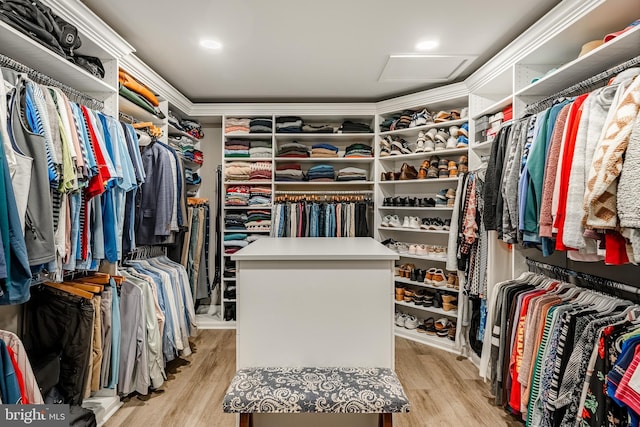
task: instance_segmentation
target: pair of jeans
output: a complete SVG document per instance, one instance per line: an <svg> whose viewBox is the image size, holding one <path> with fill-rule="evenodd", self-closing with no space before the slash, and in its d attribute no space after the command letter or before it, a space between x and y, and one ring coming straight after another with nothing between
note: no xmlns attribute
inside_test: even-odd
<svg viewBox="0 0 640 427"><path fill-rule="evenodd" d="M47 287L38 287L33 290L31 299L27 305L25 318L26 322L24 344L39 385L47 402L47 395L59 393L64 403L81 404L86 383L89 360L92 349L92 337L94 317L94 307L91 301Z"/></svg>

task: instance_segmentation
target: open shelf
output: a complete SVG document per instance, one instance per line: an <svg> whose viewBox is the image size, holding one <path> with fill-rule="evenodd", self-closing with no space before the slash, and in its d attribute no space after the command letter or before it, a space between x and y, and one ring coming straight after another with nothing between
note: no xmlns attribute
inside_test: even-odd
<svg viewBox="0 0 640 427"><path fill-rule="evenodd" d="M224 133L224 137L228 139L246 139L267 140L271 140L273 135L272 133Z"/></svg>
<svg viewBox="0 0 640 427"><path fill-rule="evenodd" d="M342 157L326 158L315 158L311 157L307 158L275 157L274 159L276 162L297 163L371 163L374 161L374 157L366 158L346 158Z"/></svg>
<svg viewBox="0 0 640 427"><path fill-rule="evenodd" d="M457 182L459 178L455 177L453 178L442 178L424 179L404 180L400 180L382 181L378 183L381 185L396 185L417 184L424 184L428 183L435 184L433 183L453 182Z"/></svg>
<svg viewBox="0 0 640 427"><path fill-rule="evenodd" d="M266 233L270 233L270 230L251 230L247 229L243 230L234 230L224 229L223 232L226 233L238 233L245 234L258 233L262 234Z"/></svg>
<svg viewBox="0 0 640 427"><path fill-rule="evenodd" d="M339 139L348 140L368 140L376 136L374 133L276 133L275 137L281 141L304 139L317 140Z"/></svg>
<svg viewBox="0 0 640 427"><path fill-rule="evenodd" d="M250 162L271 162L273 158L269 157L226 157L225 156L224 161L229 162L233 161Z"/></svg>
<svg viewBox="0 0 640 427"><path fill-rule="evenodd" d="M457 294L458 290L444 286L437 286L421 282L413 281L412 280L397 276L394 277L395 282L400 283L427 288L432 289L438 290L445 291Z"/></svg>
<svg viewBox="0 0 640 427"><path fill-rule="evenodd" d="M395 304L398 306L410 307L415 309L445 316L450 317L457 317L457 310L446 311L440 308L420 306L409 302L400 301L394 300Z"/></svg>
<svg viewBox="0 0 640 427"><path fill-rule="evenodd" d="M567 88L567 81L576 82L589 78L637 55L640 44L640 25L634 29L630 30L586 54L571 61L559 67L553 72L544 76L537 81L517 91L514 96L547 96Z"/></svg>
<svg viewBox="0 0 640 427"><path fill-rule="evenodd" d="M372 185L375 183L372 181L339 181L319 182L297 181L292 182L284 181L276 181L273 183L277 186L287 186L291 185L296 186L347 186L368 185Z"/></svg>
<svg viewBox="0 0 640 427"><path fill-rule="evenodd" d="M164 124L164 120L154 115L135 104L122 96L119 96L119 111L132 117L142 122L151 122L157 126L161 126Z"/></svg>
<svg viewBox="0 0 640 427"><path fill-rule="evenodd" d="M235 321L225 321L221 319L219 313L215 315L201 314L196 314L196 320L197 328L201 330L204 329L233 329L237 326Z"/></svg>
<svg viewBox="0 0 640 427"><path fill-rule="evenodd" d="M445 337L439 337L435 335L429 335L425 333L421 333L416 330L411 330L401 327L395 326L394 330L395 336L407 339L451 352L455 352L455 342Z"/></svg>
<svg viewBox="0 0 640 427"><path fill-rule="evenodd" d="M199 139L188 133L180 130L178 129L170 123L168 123L168 135L171 136L179 136L184 137L189 139L193 142L195 143L199 142Z"/></svg>
<svg viewBox="0 0 640 427"><path fill-rule="evenodd" d="M436 156L440 157L450 155L463 155L467 153L468 147L460 148L440 150L436 150L427 152L415 153L399 155L392 155L378 158L381 162L402 161L417 159L421 160L429 157Z"/></svg>
<svg viewBox="0 0 640 427"><path fill-rule="evenodd" d="M108 95L116 93L117 89L104 81L92 75L83 69L18 31L4 22L0 22L0 42L3 54L37 71L41 71L48 76L81 92L90 94L104 101Z"/></svg>
<svg viewBox="0 0 640 427"><path fill-rule="evenodd" d="M503 110L507 106L512 104L513 100L513 96L511 94L496 102L473 116L472 117L473 120L476 120L486 115L491 115Z"/></svg>
<svg viewBox="0 0 640 427"><path fill-rule="evenodd" d="M438 123L430 124L403 129L383 132L379 134L382 137L390 135L417 136L420 131L424 131L433 128L446 128L452 126L456 126L461 125L468 122L468 118L463 118L461 119L455 120Z"/></svg>
<svg viewBox="0 0 640 427"><path fill-rule="evenodd" d="M491 150L492 144L493 146L493 141L485 141L480 143L471 145L471 149L475 152L486 153L488 154Z"/></svg>
<svg viewBox="0 0 640 427"><path fill-rule="evenodd" d="M382 206L378 208L381 210L394 210L424 211L440 211L451 212L453 211L453 207L402 207L386 206Z"/></svg>
<svg viewBox="0 0 640 427"><path fill-rule="evenodd" d="M261 207L257 206L226 206L225 204L224 209L227 210L271 210L273 206L265 206Z"/></svg>
<svg viewBox="0 0 640 427"><path fill-rule="evenodd" d="M225 181L224 184L227 185L245 185L249 186L254 185L271 185L272 180L255 180L253 181Z"/></svg>
<svg viewBox="0 0 640 427"><path fill-rule="evenodd" d="M448 234L451 232L448 230L434 230L416 229L412 228L392 227L385 227L381 226L377 229L383 231L389 230L388 231L412 232L424 233L443 234Z"/></svg>
<svg viewBox="0 0 640 427"><path fill-rule="evenodd" d="M414 255L406 253L405 254L399 253L400 257L403 258L407 258L420 260L424 260L438 262L447 262L447 258L445 257L441 257L425 255Z"/></svg>

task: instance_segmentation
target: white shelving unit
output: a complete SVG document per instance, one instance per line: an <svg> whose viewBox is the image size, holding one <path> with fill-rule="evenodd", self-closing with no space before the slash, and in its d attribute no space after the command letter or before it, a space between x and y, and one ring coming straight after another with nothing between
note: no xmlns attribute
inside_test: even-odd
<svg viewBox="0 0 640 427"><path fill-rule="evenodd" d="M416 330L411 330L401 327L395 326L394 332L396 336L414 341L426 345L447 351L456 353L455 346L455 342L447 337L439 337L435 335L430 335L425 333L421 333Z"/></svg>

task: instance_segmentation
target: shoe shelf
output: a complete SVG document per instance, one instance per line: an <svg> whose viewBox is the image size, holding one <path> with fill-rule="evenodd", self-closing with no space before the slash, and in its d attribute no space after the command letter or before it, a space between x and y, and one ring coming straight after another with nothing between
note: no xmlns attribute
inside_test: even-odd
<svg viewBox="0 0 640 427"><path fill-rule="evenodd" d="M455 352L455 342L446 337L439 337L436 335L430 335L426 333L417 332L417 330L410 330L396 325L394 330L396 336L400 337L441 349L446 351Z"/></svg>
<svg viewBox="0 0 640 427"><path fill-rule="evenodd" d="M343 157L325 158L300 158L278 157L273 158L276 162L295 163L371 163L375 160L373 157L365 158L347 158Z"/></svg>
<svg viewBox="0 0 640 427"><path fill-rule="evenodd" d="M449 230L430 230L410 228L396 227L385 227L381 226L377 229L383 231L389 231L412 232L427 233L442 234L449 234Z"/></svg>
<svg viewBox="0 0 640 427"><path fill-rule="evenodd" d="M432 261L437 262L447 262L447 259L444 257L440 257L425 255L416 255L405 253L399 253L400 257L405 258L420 260Z"/></svg>
<svg viewBox="0 0 640 427"><path fill-rule="evenodd" d="M444 316L457 318L457 310L446 311L440 308L432 307L427 307L403 301L395 301L396 306L401 306L408 307L428 312L435 314L443 315Z"/></svg>
<svg viewBox="0 0 640 427"><path fill-rule="evenodd" d="M392 155L382 157L378 157L381 162L400 161L410 160L423 159L433 156L438 156L438 157L450 155L462 155L467 153L468 147L462 148L456 148L452 149L436 150L425 152L421 152L408 154Z"/></svg>
<svg viewBox="0 0 640 427"><path fill-rule="evenodd" d="M409 210L413 211L417 210L432 211L442 211L449 212L453 211L453 207L409 207L405 206L401 207L397 206L382 206L378 208L381 210Z"/></svg>
<svg viewBox="0 0 640 427"><path fill-rule="evenodd" d="M427 288L455 293L457 294L459 290L452 288L445 286L437 286L429 284L422 282L413 281L399 276L395 276L394 279L396 283L400 283Z"/></svg>
<svg viewBox="0 0 640 427"><path fill-rule="evenodd" d="M223 278L223 281L234 282L236 281L236 278L234 277L232 278Z"/></svg>
<svg viewBox="0 0 640 427"><path fill-rule="evenodd" d="M451 120L438 123L434 123L421 126L411 127L392 131L380 132L379 135L383 137L389 135L414 136L418 137L418 132L428 130L434 128L446 128L452 126L456 126L461 125L468 122L468 118L464 118L456 120Z"/></svg>
<svg viewBox="0 0 640 427"><path fill-rule="evenodd" d="M178 129L170 123L168 123L168 135L171 136L177 136L184 137L189 139L195 144L199 143L199 139L188 133L180 130Z"/></svg>
<svg viewBox="0 0 640 427"><path fill-rule="evenodd" d="M457 182L459 178L455 177L453 178L440 178L424 179L402 180L380 181L378 185L385 186L397 185L418 184L434 183L453 182Z"/></svg>

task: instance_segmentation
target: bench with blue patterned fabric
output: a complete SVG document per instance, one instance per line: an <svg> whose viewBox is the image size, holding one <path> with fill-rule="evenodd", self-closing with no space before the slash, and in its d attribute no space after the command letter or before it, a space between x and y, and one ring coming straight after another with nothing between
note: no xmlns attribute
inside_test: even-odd
<svg viewBox="0 0 640 427"><path fill-rule="evenodd" d="M250 368L238 370L228 389L223 402L224 412L244 414L240 426L250 423L250 413L381 413L381 425L391 426L391 413L409 412L409 403L402 386L393 370L384 368L328 368L306 367L304 368Z"/></svg>

